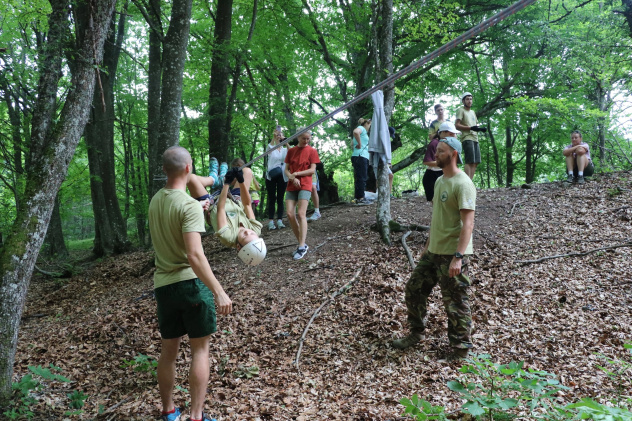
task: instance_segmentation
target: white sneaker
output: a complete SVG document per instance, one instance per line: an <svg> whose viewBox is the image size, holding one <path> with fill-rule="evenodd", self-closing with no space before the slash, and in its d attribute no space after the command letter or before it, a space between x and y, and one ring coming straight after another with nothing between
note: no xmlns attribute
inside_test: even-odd
<svg viewBox="0 0 632 421"><path fill-rule="evenodd" d="M309 222L316 221L321 218L321 216L320 212L315 212L306 220Z"/></svg>
<svg viewBox="0 0 632 421"><path fill-rule="evenodd" d="M294 261L295 260L299 260L303 258L307 252L309 248L306 244L304 247L298 247L293 256Z"/></svg>
<svg viewBox="0 0 632 421"><path fill-rule="evenodd" d="M270 221L268 225L268 229L270 230L274 230L278 228L277 227L274 222L275 221Z"/></svg>
<svg viewBox="0 0 632 421"><path fill-rule="evenodd" d="M282 220L279 219L277 222L277 227L280 229L287 227L283 224Z"/></svg>

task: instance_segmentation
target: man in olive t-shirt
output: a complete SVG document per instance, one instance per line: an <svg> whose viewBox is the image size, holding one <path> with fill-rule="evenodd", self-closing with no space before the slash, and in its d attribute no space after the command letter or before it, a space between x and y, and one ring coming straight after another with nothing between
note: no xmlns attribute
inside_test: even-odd
<svg viewBox="0 0 632 421"><path fill-rule="evenodd" d="M191 348L191 364L189 376L189 388L191 395L190 420L210 420L204 415L203 410L209 376L209 353L210 335L216 331L215 310L222 315L232 312L232 302L215 277L204 254L201 241L201 232L205 232L203 210L200 203L186 194L186 185L191 176L192 160L187 150L177 145L166 150L163 155L163 170L167 176L167 182L164 188L158 191L151 200L148 213L150 231L155 252L154 290L157 304L158 322L161 338L161 354L157 369L157 376L162 405L161 421L175 421L180 419L180 410L174 405L173 390L175 382L176 362L182 337L188 335Z"/></svg>
<svg viewBox="0 0 632 421"><path fill-rule="evenodd" d="M427 312L427 301L435 285L439 283L448 319L448 336L452 350L447 359L458 359L466 357L472 345L470 337L471 329L471 312L467 288L472 284L466 274L469 262L467 256L472 254L472 235L476 197L476 189L470 178L456 166L460 162L461 144L454 136L441 139L437 147L436 162L445 174L436 180L430 234L420 260L406 285L405 299L411 332L408 336L394 341L392 346L399 349L405 349L419 342L425 329L425 319Z"/></svg>
<svg viewBox="0 0 632 421"><path fill-rule="evenodd" d="M472 93L466 92L462 96L462 102L463 106L457 110L455 125L457 129L461 131L460 142L461 140L465 161L464 172L472 179L473 179L477 166L481 161L481 155L478 137L478 132L486 132L487 128L478 126L478 121L475 112L471 109L473 102Z"/></svg>

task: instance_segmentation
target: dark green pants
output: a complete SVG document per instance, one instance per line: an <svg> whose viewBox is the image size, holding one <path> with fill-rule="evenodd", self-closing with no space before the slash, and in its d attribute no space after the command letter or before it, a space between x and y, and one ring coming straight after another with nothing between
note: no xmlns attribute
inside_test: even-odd
<svg viewBox="0 0 632 421"><path fill-rule="evenodd" d="M448 319L448 335L451 346L455 348L473 348L470 337L472 320L467 288L472 284L466 274L468 269L468 257L463 258L461 274L454 277L449 277L449 265L453 256L439 255L426 252L414 270L406 285L405 296L410 327L412 331L421 332L425 329L425 319L427 312L427 301L435 285L439 283L442 295L443 303Z"/></svg>

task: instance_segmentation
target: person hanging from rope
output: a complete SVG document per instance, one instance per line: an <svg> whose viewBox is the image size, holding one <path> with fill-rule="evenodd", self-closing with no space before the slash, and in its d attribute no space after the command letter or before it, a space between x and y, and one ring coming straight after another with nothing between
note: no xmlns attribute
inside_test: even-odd
<svg viewBox="0 0 632 421"><path fill-rule="evenodd" d="M309 199L311 198L312 186L312 177L316 170L316 166L320 161L317 151L309 145L312 136L311 131L307 131L298 136L298 145L288 150L285 161L286 165L284 170L288 181L286 196L286 212L293 232L298 242L298 247L293 253L294 260L299 260L303 258L307 252L309 247L306 243L307 231L308 225L306 215ZM298 212L296 209L298 204Z"/></svg>
<svg viewBox="0 0 632 421"><path fill-rule="evenodd" d="M473 180L476 169L481 160L481 156L478 138L478 132L487 133L487 128L479 126L476 114L471 108L473 103L473 95L469 92L464 92L461 99L463 107L459 108L456 115L456 121L455 125L457 129L461 131L461 135L460 139L462 143L465 160L464 172Z"/></svg>
<svg viewBox="0 0 632 421"><path fill-rule="evenodd" d="M252 206L252 200L248 188L253 176L252 171L247 167L242 170L237 167L228 170L222 181L211 164L211 178L223 182L220 194L209 195L200 177L191 177L187 185L191 196L200 201L205 211L206 222L213 227L215 234L223 245L238 249L238 257L247 265L256 266L264 260L267 250L264 240L260 238L262 226L260 222L256 220ZM230 184L236 179L240 190L240 200L236 200L230 192ZM211 162L217 162L216 158L211 158ZM226 164L222 163L221 169Z"/></svg>

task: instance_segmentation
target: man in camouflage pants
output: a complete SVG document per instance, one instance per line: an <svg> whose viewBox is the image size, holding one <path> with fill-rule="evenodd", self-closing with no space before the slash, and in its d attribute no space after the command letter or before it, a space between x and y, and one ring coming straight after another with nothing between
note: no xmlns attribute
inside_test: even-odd
<svg viewBox="0 0 632 421"><path fill-rule="evenodd" d="M461 163L461 144L454 136L441 139L437 147L436 162L445 174L436 181L430 235L422 253L422 257L406 285L405 298L411 332L408 336L393 341L392 346L398 349L405 349L418 343L422 338L427 310L427 300L435 285L439 283L448 320L448 337L453 350L447 359L456 359L465 358L472 345L470 338L471 326L471 312L467 290L471 283L467 276L468 260L466 256L472 254L472 236L476 196L476 189L470 178L456 166Z"/></svg>

